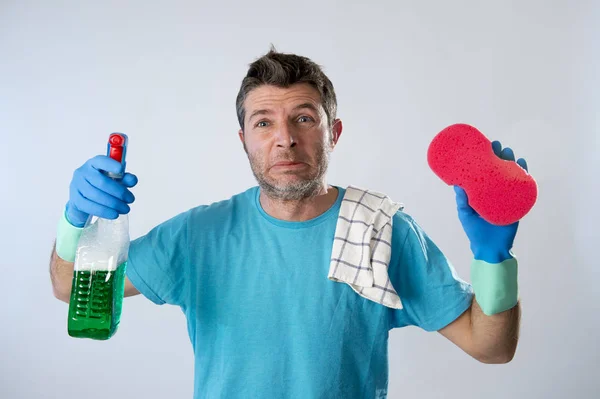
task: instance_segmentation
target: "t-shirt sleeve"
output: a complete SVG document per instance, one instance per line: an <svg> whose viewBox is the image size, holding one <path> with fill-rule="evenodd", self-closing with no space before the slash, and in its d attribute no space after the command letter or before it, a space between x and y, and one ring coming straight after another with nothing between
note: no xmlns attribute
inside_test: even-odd
<svg viewBox="0 0 600 399"><path fill-rule="evenodd" d="M184 212L158 225L145 235L133 240L130 245L126 273L133 286L142 294L156 304L163 304L182 305L187 291L185 272L188 265L188 212Z"/></svg>
<svg viewBox="0 0 600 399"><path fill-rule="evenodd" d="M427 331L436 331L448 325L470 307L473 296L473 288L459 277L450 261L412 217L399 210L393 219L392 256L388 271L391 282L399 295L403 305L401 310L391 309L391 328L413 325L417 326Z"/></svg>

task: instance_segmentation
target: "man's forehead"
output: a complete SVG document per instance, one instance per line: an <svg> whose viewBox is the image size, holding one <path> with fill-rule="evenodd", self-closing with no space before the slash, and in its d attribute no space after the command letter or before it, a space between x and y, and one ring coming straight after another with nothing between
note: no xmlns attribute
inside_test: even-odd
<svg viewBox="0 0 600 399"><path fill-rule="evenodd" d="M319 93L315 88L308 84L298 84L285 88L268 85L259 86L251 91L248 95L245 102L246 111L250 111L250 109L263 108L270 106L284 107L293 106L304 103L312 103L318 110L320 107L320 97Z"/></svg>

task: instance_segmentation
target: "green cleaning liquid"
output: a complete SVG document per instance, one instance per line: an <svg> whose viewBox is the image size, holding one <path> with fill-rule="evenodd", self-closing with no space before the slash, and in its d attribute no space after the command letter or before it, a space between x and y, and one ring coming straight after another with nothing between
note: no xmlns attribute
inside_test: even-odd
<svg viewBox="0 0 600 399"><path fill-rule="evenodd" d="M106 340L113 336L117 329L120 321L124 292L125 274L127 262L123 262L114 270L96 270L92 271L86 270L75 271L73 280L69 306L68 321L68 334L73 337L82 338L89 338L99 340Z"/></svg>

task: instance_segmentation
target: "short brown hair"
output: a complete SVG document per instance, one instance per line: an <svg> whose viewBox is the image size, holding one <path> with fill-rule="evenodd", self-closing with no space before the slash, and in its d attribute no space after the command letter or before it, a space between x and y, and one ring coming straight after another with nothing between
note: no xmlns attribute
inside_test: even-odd
<svg viewBox="0 0 600 399"><path fill-rule="evenodd" d="M238 120L242 131L244 127L244 120L245 116L244 101L252 90L263 85L271 85L283 88L287 88L294 84L301 83L307 83L311 85L319 92L322 104L328 119L328 124L331 128L336 117L337 109L337 101L333 85L327 76L323 72L321 67L308 58L292 54L278 53L272 45L269 52L250 64L247 74L243 80L236 101L236 108Z"/></svg>

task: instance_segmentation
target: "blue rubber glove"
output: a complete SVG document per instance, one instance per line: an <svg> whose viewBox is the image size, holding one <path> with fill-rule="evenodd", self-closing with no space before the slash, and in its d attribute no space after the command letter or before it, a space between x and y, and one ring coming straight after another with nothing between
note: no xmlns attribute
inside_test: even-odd
<svg viewBox="0 0 600 399"><path fill-rule="evenodd" d="M504 226L493 225L485 220L468 204L468 200L466 192L460 186L454 186L459 219L470 242L470 247L475 259L484 261L490 263L499 263L512 257L511 251L517 231L519 222ZM503 150L500 141L494 141L492 144L493 152L501 159L514 161L515 157L512 149L508 147ZM516 162L527 171L528 169L525 159L521 158Z"/></svg>
<svg viewBox="0 0 600 399"><path fill-rule="evenodd" d="M115 180L102 172L107 172L119 174L123 172L124 167L120 162L116 161L105 155L99 155L90 159L74 172L70 185L70 196L66 206L66 220L75 227L83 227L91 214L106 219L116 219L121 214L127 214L130 210L129 204L134 203L135 197L128 188L134 187L138 181L136 176L126 172L120 180Z"/></svg>

